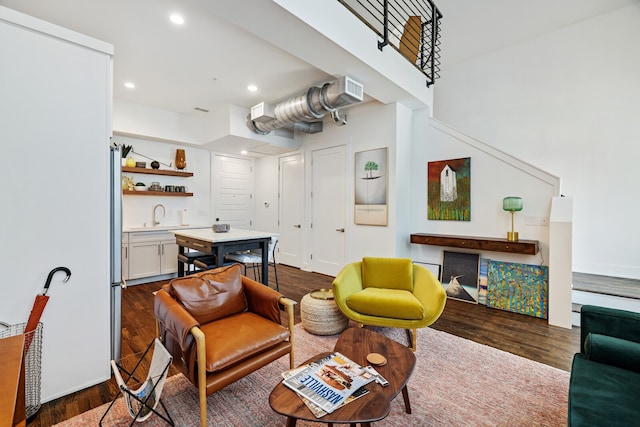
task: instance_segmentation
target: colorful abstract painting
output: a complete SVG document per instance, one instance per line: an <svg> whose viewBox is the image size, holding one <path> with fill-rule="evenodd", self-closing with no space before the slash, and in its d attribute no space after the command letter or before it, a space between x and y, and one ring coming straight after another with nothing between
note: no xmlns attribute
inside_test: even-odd
<svg viewBox="0 0 640 427"><path fill-rule="evenodd" d="M548 315L548 267L534 265L502 262L493 260L489 262L487 292L487 306L513 312L546 319Z"/></svg>
<svg viewBox="0 0 640 427"><path fill-rule="evenodd" d="M479 273L478 284L478 303L483 305L487 305L487 295L488 273L488 268L490 260L485 258L481 258L480 261Z"/></svg>
<svg viewBox="0 0 640 427"><path fill-rule="evenodd" d="M460 158L447 160L428 162L428 208L428 219L433 220L468 221L471 219L470 200L471 196L470 191L470 158Z"/></svg>

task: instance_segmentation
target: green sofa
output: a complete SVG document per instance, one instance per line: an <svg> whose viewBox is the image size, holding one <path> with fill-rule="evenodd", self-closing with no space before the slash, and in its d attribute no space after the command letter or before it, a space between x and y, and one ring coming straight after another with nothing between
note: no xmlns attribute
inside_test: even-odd
<svg viewBox="0 0 640 427"><path fill-rule="evenodd" d="M570 379L568 405L568 426L631 426L640 424L640 313L588 305L581 308L581 352L574 356Z"/></svg>

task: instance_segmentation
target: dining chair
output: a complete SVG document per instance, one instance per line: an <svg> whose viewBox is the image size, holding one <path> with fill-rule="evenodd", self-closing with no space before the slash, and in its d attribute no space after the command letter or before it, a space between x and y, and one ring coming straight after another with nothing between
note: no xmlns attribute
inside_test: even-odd
<svg viewBox="0 0 640 427"><path fill-rule="evenodd" d="M225 261L230 261L240 263L244 265L244 274L246 277L247 270L247 266L251 267L253 271L254 280L261 281L260 275L262 262L262 253L261 249L256 249L254 250L229 253L225 255ZM277 237L272 237L268 247L268 266L272 266L274 269L275 280L276 286L276 290L279 291L279 288L275 255L276 248L278 241Z"/></svg>

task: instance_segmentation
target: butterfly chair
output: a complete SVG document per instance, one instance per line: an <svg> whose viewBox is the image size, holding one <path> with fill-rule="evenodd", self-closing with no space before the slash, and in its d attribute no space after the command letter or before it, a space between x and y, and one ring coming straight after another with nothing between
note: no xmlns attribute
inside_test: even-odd
<svg viewBox="0 0 640 427"><path fill-rule="evenodd" d="M250 266L253 270L254 280L261 281L260 272L260 268L262 264L262 252L259 248L255 250L229 253L225 255L225 261L237 262L244 265L244 273L246 276L247 266ZM268 266L273 266L275 276L276 290L279 291L279 286L278 282L277 269L275 259L275 254L276 246L278 241L276 237L272 237L268 247Z"/></svg>
<svg viewBox="0 0 640 427"><path fill-rule="evenodd" d="M199 394L201 426L206 427L206 397L289 353L290 368L294 368L294 301L286 298L280 293L241 274L242 270L240 264L234 264L229 266L208 270L172 280L155 294L154 301L154 312L158 333L167 349L174 357L174 366L181 372L198 388ZM281 319L282 309L286 314L286 319Z"/></svg>
<svg viewBox="0 0 640 427"><path fill-rule="evenodd" d="M332 283L335 302L344 315L362 325L367 325L408 329L412 350L416 351L416 338L417 328L427 327L436 321L444 310L446 299L446 294L440 282L428 269L412 262L411 258L384 258L364 257L362 261L349 264L341 270Z"/></svg>
<svg viewBox="0 0 640 427"><path fill-rule="evenodd" d="M118 386L123 396L129 414L133 419L130 426L137 422L145 421L154 413L173 427L174 422L164 404L160 399L169 368L173 359L171 355L156 337L150 344L130 372L121 362L111 361L112 370ZM142 382L135 375L145 360L153 345L153 353L146 380ZM100 426L119 396L116 395L100 421ZM159 402L162 407L166 416L155 410ZM131 388L134 383L137 387L135 389ZM121 374L125 374L126 380Z"/></svg>

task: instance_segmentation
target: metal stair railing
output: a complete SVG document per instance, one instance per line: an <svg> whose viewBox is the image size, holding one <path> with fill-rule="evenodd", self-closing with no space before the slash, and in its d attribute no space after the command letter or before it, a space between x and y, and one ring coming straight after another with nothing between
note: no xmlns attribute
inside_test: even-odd
<svg viewBox="0 0 640 427"><path fill-rule="evenodd" d="M426 83L428 87L434 84L436 79L440 77L440 22L443 16L432 0L338 0L381 38L377 43L380 50L389 45L401 53L415 66L420 69L427 78Z"/></svg>

